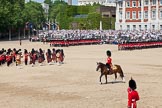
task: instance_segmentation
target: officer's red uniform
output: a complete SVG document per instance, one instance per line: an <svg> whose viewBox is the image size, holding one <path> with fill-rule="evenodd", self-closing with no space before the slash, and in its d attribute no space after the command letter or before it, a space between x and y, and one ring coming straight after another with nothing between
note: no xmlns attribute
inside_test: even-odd
<svg viewBox="0 0 162 108"><path fill-rule="evenodd" d="M128 108L137 108L136 101L140 100L139 99L139 96L137 91L135 90L130 89L132 88L128 88L127 92L128 90Z"/></svg>
<svg viewBox="0 0 162 108"><path fill-rule="evenodd" d="M24 57L25 65L27 65L28 59L29 54L27 53L23 55L25 56Z"/></svg>
<svg viewBox="0 0 162 108"><path fill-rule="evenodd" d="M111 67L112 63L112 60L109 56L107 59L107 65L108 63Z"/></svg>

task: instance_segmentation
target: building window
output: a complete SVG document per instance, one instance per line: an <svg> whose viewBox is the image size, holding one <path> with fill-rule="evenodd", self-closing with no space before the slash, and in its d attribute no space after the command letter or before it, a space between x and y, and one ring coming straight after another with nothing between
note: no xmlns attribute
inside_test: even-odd
<svg viewBox="0 0 162 108"><path fill-rule="evenodd" d="M162 25L160 25L160 30L162 30Z"/></svg>
<svg viewBox="0 0 162 108"><path fill-rule="evenodd" d="M132 3L132 7L136 7L136 1L133 1Z"/></svg>
<svg viewBox="0 0 162 108"><path fill-rule="evenodd" d="M148 11L145 11L144 14L144 19L148 19Z"/></svg>
<svg viewBox="0 0 162 108"><path fill-rule="evenodd" d="M160 10L160 19L162 19L162 10Z"/></svg>
<svg viewBox="0 0 162 108"><path fill-rule="evenodd" d="M147 7L148 3L148 0L145 0L144 2L144 6L145 4Z"/></svg>
<svg viewBox="0 0 162 108"><path fill-rule="evenodd" d="M126 3L126 7L130 7L130 2L128 0Z"/></svg>
<svg viewBox="0 0 162 108"><path fill-rule="evenodd" d="M155 30L155 25L153 25L153 30Z"/></svg>
<svg viewBox="0 0 162 108"><path fill-rule="evenodd" d="M156 17L156 11L154 10L152 10L152 19L155 19Z"/></svg>
<svg viewBox="0 0 162 108"><path fill-rule="evenodd" d="M127 25L127 30L130 30L130 25Z"/></svg>
<svg viewBox="0 0 162 108"><path fill-rule="evenodd" d="M138 7L141 7L142 3L141 5L141 0L139 0L138 5Z"/></svg>
<svg viewBox="0 0 162 108"><path fill-rule="evenodd" d="M130 19L130 12L126 12L126 19Z"/></svg>
<svg viewBox="0 0 162 108"><path fill-rule="evenodd" d="M132 13L132 19L136 19L136 12L134 10Z"/></svg>
<svg viewBox="0 0 162 108"><path fill-rule="evenodd" d="M122 8L123 7L123 3L121 2L119 2L119 7Z"/></svg>
<svg viewBox="0 0 162 108"><path fill-rule="evenodd" d="M139 25L139 30L141 30L141 25Z"/></svg>
<svg viewBox="0 0 162 108"><path fill-rule="evenodd" d="M122 25L120 25L120 30L122 30Z"/></svg>
<svg viewBox="0 0 162 108"><path fill-rule="evenodd" d="M147 30L147 25L145 25L145 30Z"/></svg>
<svg viewBox="0 0 162 108"><path fill-rule="evenodd" d="M152 0L152 5L156 5L156 0Z"/></svg>
<svg viewBox="0 0 162 108"><path fill-rule="evenodd" d="M160 2L160 5L162 5L162 0L158 1Z"/></svg>
<svg viewBox="0 0 162 108"><path fill-rule="evenodd" d="M138 14L138 19L141 19L141 11L139 11Z"/></svg>
<svg viewBox="0 0 162 108"><path fill-rule="evenodd" d="M136 25L133 25L133 30L136 30Z"/></svg>
<svg viewBox="0 0 162 108"><path fill-rule="evenodd" d="M122 17L122 11L119 11L119 18L121 21Z"/></svg>

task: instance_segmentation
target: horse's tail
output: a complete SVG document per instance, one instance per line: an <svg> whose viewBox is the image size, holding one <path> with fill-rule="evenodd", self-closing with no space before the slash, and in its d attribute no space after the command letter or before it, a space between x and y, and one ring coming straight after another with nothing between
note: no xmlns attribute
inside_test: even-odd
<svg viewBox="0 0 162 108"><path fill-rule="evenodd" d="M122 69L120 65L116 65L119 69L120 73L120 77L123 79L124 78L124 74Z"/></svg>
<svg viewBox="0 0 162 108"><path fill-rule="evenodd" d="M120 65L116 65L118 68L119 69L118 72L119 73L121 78L123 81L124 83L125 81L124 74L122 69Z"/></svg>
<svg viewBox="0 0 162 108"><path fill-rule="evenodd" d="M121 73L121 77L124 78L124 73L120 65Z"/></svg>

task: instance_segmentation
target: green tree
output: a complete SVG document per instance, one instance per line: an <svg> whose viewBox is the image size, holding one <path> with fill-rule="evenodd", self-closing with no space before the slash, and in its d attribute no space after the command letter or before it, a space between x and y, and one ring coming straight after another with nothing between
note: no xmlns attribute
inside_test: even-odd
<svg viewBox="0 0 162 108"><path fill-rule="evenodd" d="M44 11L41 4L33 1L31 1L25 4L25 9L23 13L24 21L27 22L31 22L32 23L34 28L36 29L40 29L41 24L44 22L45 22L45 18Z"/></svg>
<svg viewBox="0 0 162 108"><path fill-rule="evenodd" d="M23 24L22 11L24 8L25 1L23 0L15 0L17 1L9 0L1 0L0 3L0 21L1 19L0 24L1 22L0 28L3 33L4 30L3 29L9 30L9 41L11 38L11 32L12 28L20 28Z"/></svg>
<svg viewBox="0 0 162 108"><path fill-rule="evenodd" d="M67 15L67 5L65 4L59 4L59 8L58 6L59 12L56 16L56 20L59 25L61 29L68 29L69 25L68 17L69 18Z"/></svg>
<svg viewBox="0 0 162 108"><path fill-rule="evenodd" d="M101 15L98 13L92 12L94 13L89 13L88 16L87 21L89 30L90 28L93 29L99 29L100 25Z"/></svg>

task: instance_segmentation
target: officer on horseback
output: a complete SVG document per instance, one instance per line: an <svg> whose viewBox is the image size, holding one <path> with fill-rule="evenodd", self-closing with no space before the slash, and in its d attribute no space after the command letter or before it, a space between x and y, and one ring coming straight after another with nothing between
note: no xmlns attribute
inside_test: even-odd
<svg viewBox="0 0 162 108"><path fill-rule="evenodd" d="M107 53L107 59L106 66L110 72L112 71L111 67L112 65L111 52L112 51L107 50L106 55Z"/></svg>

